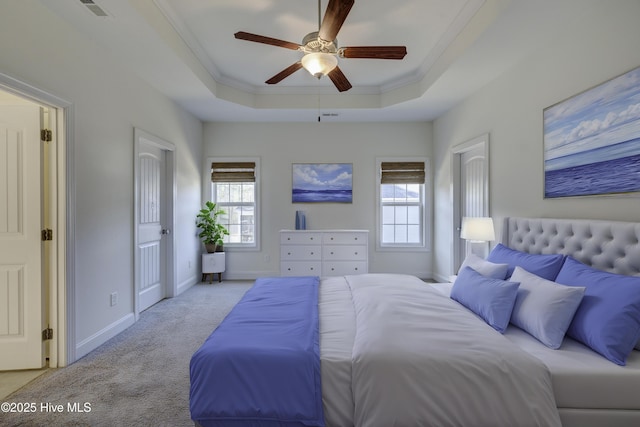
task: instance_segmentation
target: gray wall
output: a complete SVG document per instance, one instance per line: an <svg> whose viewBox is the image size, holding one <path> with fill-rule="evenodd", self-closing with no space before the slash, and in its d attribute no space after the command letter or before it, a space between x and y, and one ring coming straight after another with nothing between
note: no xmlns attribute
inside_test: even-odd
<svg viewBox="0 0 640 427"><path fill-rule="evenodd" d="M260 252L228 252L227 273L228 277L249 278L264 274L279 274L279 230L294 228L295 210L306 210L307 229L370 229L370 272L401 272L415 274L421 277L431 277L431 254L427 252L384 252L375 250L376 180L376 157L394 156L398 157L409 156L431 157L431 123L379 123L345 124L315 123L210 123L205 125L205 159L209 156L256 156L261 158L261 194L262 246ZM291 199L291 163L322 163L353 163L353 204L292 204Z"/></svg>
<svg viewBox="0 0 640 427"><path fill-rule="evenodd" d="M442 279L453 273L452 256L453 236L451 182L451 147L488 132L490 136L490 208L497 227L496 234L500 236L501 217L510 216L532 216L640 221L640 198L627 196L543 199L543 109L640 65L640 26L636 25L640 13L640 1L603 2L587 11L580 11L576 27L515 67L438 119L434 122L435 236L434 268L438 278Z"/></svg>
<svg viewBox="0 0 640 427"><path fill-rule="evenodd" d="M200 205L201 179L202 123L155 90L112 58L109 52L76 32L38 1L2 1L0 5L0 27L3 35L0 39L0 72L72 102L74 111L76 215L75 234L76 270L66 273L74 279L76 287L75 315L75 339L80 357L129 324L134 310L133 221L133 133L136 126L176 145L177 173L177 265L178 282L184 286L195 283L199 247L195 235L194 216ZM119 304L111 308L109 294L118 291Z"/></svg>

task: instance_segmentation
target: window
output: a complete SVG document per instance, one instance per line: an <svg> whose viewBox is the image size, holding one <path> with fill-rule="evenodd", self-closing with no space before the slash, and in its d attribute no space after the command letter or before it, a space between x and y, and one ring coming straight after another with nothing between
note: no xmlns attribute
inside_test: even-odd
<svg viewBox="0 0 640 427"><path fill-rule="evenodd" d="M426 190L425 186L426 166L426 161L378 161L380 179L378 191L379 199L378 231L379 230L378 244L379 248L408 248L421 249L426 248Z"/></svg>
<svg viewBox="0 0 640 427"><path fill-rule="evenodd" d="M220 222L228 228L229 235L224 237L224 244L228 247L258 248L257 213L257 166L255 161L211 161L211 199L226 213L219 217Z"/></svg>

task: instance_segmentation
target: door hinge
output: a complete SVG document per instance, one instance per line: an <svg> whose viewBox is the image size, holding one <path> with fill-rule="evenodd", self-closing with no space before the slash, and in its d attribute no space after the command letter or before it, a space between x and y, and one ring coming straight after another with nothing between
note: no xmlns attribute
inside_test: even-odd
<svg viewBox="0 0 640 427"><path fill-rule="evenodd" d="M51 328L47 328L42 331L42 340L44 341L53 339L53 329Z"/></svg>
<svg viewBox="0 0 640 427"><path fill-rule="evenodd" d="M42 241L52 241L53 239L53 231L50 229L44 229L43 231L42 229L41 235Z"/></svg>
<svg viewBox="0 0 640 427"><path fill-rule="evenodd" d="M48 129L42 129L41 132L41 140L45 142L49 142L52 141L52 131Z"/></svg>

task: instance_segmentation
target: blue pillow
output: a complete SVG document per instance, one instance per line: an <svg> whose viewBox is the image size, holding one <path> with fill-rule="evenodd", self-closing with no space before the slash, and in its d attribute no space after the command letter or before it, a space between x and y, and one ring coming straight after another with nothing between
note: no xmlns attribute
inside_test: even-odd
<svg viewBox="0 0 640 427"><path fill-rule="evenodd" d="M563 264L565 256L561 254L530 254L512 249L499 243L490 253L487 260L496 263L506 263L510 265L507 274L507 278L511 276L516 266L519 266L529 272L545 279L554 281Z"/></svg>
<svg viewBox="0 0 640 427"><path fill-rule="evenodd" d="M488 324L501 333L504 333L509 323L515 301L519 283L510 282L486 277L477 272L470 267L466 267L460 271L451 291L451 298L457 301L481 317Z"/></svg>
<svg viewBox="0 0 640 427"><path fill-rule="evenodd" d="M582 301L567 332L569 336L583 343L592 349L618 365L626 365L626 359L640 338L640 277L625 276L604 272L585 265L572 258L568 257L556 279L556 282L572 286L582 286L587 287Z"/></svg>
<svg viewBox="0 0 640 427"><path fill-rule="evenodd" d="M566 332L571 323L574 315L582 300L586 288L575 286L566 286L547 280L528 272L520 267L516 267L510 280L520 283L516 300L511 317L511 323L527 332L552 349L557 349L561 346Z"/></svg>

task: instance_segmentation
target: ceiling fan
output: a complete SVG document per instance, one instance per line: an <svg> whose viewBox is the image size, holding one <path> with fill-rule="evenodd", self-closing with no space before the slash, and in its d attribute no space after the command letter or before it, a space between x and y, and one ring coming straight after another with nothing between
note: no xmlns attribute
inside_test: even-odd
<svg viewBox="0 0 640 427"><path fill-rule="evenodd" d="M305 36L300 44L241 31L234 34L236 39L249 41L271 45L288 49L302 51L304 55L301 60L291 65L269 79L264 83L271 84L276 84L300 69L305 68L314 76L319 79L324 75L328 76L340 92L347 91L353 87L338 66L338 57L346 58L389 59L402 60L407 52L405 46L376 46L338 47L336 37L356 0L329 0L324 17L320 23L321 8L320 0L318 0L318 9L319 31L310 33Z"/></svg>

